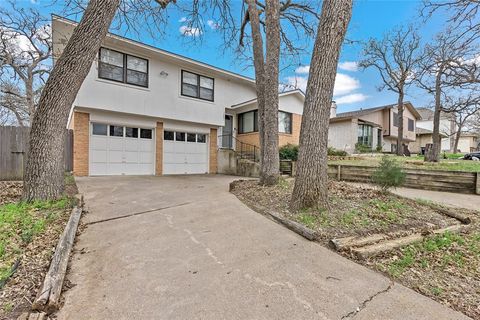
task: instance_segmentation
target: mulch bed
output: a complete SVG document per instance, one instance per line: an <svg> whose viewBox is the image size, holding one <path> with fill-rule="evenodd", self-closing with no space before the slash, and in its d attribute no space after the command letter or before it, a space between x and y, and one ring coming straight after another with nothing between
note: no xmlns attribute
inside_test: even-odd
<svg viewBox="0 0 480 320"><path fill-rule="evenodd" d="M21 248L22 252L20 258L18 267L14 273L6 282L3 288L0 289L0 319L16 319L22 313L30 310L32 304L48 270L52 256L61 233L62 233L70 215L71 206L60 211L56 217L54 222L48 224L42 233L34 237L32 241L25 246ZM9 182L2 181L0 184L0 205L17 202L20 201L22 190L22 182ZM72 178L66 185L66 195L70 197L77 193L77 189L74 181Z"/></svg>
<svg viewBox="0 0 480 320"><path fill-rule="evenodd" d="M330 239L351 236L363 236L380 233L388 233L394 238L414 233L425 233L429 230L442 228L459 223L456 219L446 216L436 210L434 205L400 197L393 194L385 194L368 185L357 185L345 182L329 181L329 199L330 205L328 210L302 210L298 212L291 212L288 206L293 188L293 179L287 179L272 187L259 186L256 180L242 180L234 182L232 193L254 210L259 211L262 207L278 213L291 220L299 222L319 233L319 242L326 245ZM471 232L456 235L452 234L430 235L421 242L385 253L365 260L359 260L349 251L340 252L345 256L382 273L409 287L475 319L480 319L480 233L478 213L463 209L454 209L472 218Z"/></svg>

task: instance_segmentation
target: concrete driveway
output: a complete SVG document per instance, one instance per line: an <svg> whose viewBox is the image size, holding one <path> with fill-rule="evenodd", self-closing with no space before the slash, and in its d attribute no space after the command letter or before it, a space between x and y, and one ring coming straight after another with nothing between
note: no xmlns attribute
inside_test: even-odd
<svg viewBox="0 0 480 320"><path fill-rule="evenodd" d="M57 315L59 319L383 319L467 319L466 317L400 285L394 284L387 278L352 262L315 243L310 242L244 206L237 198L228 192L228 184L236 177L216 176L123 177L79 178L77 183L85 198L89 213L83 217L83 222L90 224L77 241L68 278L75 286L65 293L65 305Z"/></svg>

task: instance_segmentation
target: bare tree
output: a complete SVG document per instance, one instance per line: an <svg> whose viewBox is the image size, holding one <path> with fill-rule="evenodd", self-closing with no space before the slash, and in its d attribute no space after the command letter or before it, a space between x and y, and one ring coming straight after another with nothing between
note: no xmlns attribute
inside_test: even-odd
<svg viewBox="0 0 480 320"><path fill-rule="evenodd" d="M341 48L352 13L353 0L324 0L322 7L321 15L311 60L304 107L300 137L300 144L297 167L297 175L291 201L291 207L295 210L307 207L328 207L328 195L327 152L330 111L337 66Z"/></svg>
<svg viewBox="0 0 480 320"><path fill-rule="evenodd" d="M456 29L449 29L437 35L434 42L425 46L425 51L416 80L419 86L433 96L434 104L434 114L432 139L433 145L431 149L427 150L425 157L425 161L432 162L436 162L440 161L441 144L440 127L441 112L446 110L444 105L448 103L453 91L457 90L474 90L474 87L480 78L476 61L476 48L472 42L472 38L463 32L460 32Z"/></svg>
<svg viewBox="0 0 480 320"><path fill-rule="evenodd" d="M404 107L403 103L406 92L413 81L415 72L421 57L420 52L420 39L416 31L412 26L404 27L398 28L385 35L382 40L370 39L364 46L363 51L364 59L358 64L365 69L372 67L378 71L382 80L379 90L387 89L397 94L398 122L397 151L397 155L404 155L403 144L404 120L403 114L404 112Z"/></svg>
<svg viewBox="0 0 480 320"><path fill-rule="evenodd" d="M278 129L278 105L279 71L281 43L287 52L294 54L300 50L288 36L286 30L281 25L281 19L285 20L297 30L303 29L306 34L313 32L304 14L310 14L316 17L316 14L311 7L305 4L293 2L289 0L281 3L277 0L267 0L263 3L255 0L246 0L247 6L240 28L240 36L239 40L241 48L245 46L246 26L250 23L257 92L258 112L261 158L260 185L273 185L278 182L279 174ZM266 31L263 35L262 28ZM265 37L265 47L263 42Z"/></svg>
<svg viewBox="0 0 480 320"><path fill-rule="evenodd" d="M473 91L468 94L462 93L459 97L453 98L451 96L447 97L442 109L447 113L452 114L454 119L456 129L454 133L454 140L453 153L458 153L458 144L462 134L467 132L471 130L470 124L474 117L480 113L480 95L478 95L477 90Z"/></svg>
<svg viewBox="0 0 480 320"><path fill-rule="evenodd" d="M29 142L29 152L24 177L24 189L23 198L27 201L39 199L52 199L60 197L64 189L63 168L63 153L66 130L65 129L70 109L76 96L107 33L122 0L90 0L84 12L81 20L74 30L60 57L58 58L41 94L37 110L33 118ZM155 0L162 10L171 2L176 0ZM126 13L127 17L134 13L130 11ZM83 1L78 1L79 7Z"/></svg>
<svg viewBox="0 0 480 320"><path fill-rule="evenodd" d="M14 2L9 1L9 8L5 7L0 10L0 108L8 109L16 117L17 123L21 126L28 124L33 116L37 106L40 92L50 71L51 65L49 60L52 52L51 31L48 22L37 10L20 8Z"/></svg>

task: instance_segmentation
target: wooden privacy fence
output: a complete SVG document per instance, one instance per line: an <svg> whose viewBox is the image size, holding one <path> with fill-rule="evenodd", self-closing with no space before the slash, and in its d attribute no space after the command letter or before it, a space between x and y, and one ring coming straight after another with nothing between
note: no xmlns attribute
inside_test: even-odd
<svg viewBox="0 0 480 320"><path fill-rule="evenodd" d="M23 175L25 162L28 151L29 127L0 126L0 180L19 180L23 179ZM64 155L65 165L65 171L73 171L73 130L67 130Z"/></svg>
<svg viewBox="0 0 480 320"><path fill-rule="evenodd" d="M466 172L454 171L432 170L408 169L404 169L406 176L405 187L420 189L440 191L445 191L459 193L467 193L480 194L480 172ZM372 175L376 168L368 166L342 165L332 164L328 166L328 173L329 177L338 180L357 182L363 182L370 183ZM295 162L287 160L280 160L280 169L283 174L295 175Z"/></svg>

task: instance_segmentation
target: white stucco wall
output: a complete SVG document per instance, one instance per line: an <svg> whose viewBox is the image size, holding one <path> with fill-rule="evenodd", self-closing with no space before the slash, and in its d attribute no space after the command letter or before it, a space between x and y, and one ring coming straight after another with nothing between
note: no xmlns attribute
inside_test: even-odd
<svg viewBox="0 0 480 320"><path fill-rule="evenodd" d="M154 49L112 37L108 37L104 42L105 47L148 59L149 63L149 88L144 88L115 82L98 78L98 60L95 60L77 96L74 105L92 109L99 109L160 118L208 124L215 126L223 126L224 122L225 107L251 99L256 97L255 86L254 82L201 65L186 59L181 59L159 53ZM214 102L181 96L181 69L214 78ZM73 25L53 19L53 30L54 52L58 56L62 50L73 29ZM168 73L168 76L160 75L162 71Z"/></svg>
<svg viewBox="0 0 480 320"><path fill-rule="evenodd" d="M358 140L358 123L354 120L348 120L346 121L336 122L330 123L329 127L328 138L328 146L339 150L343 150L350 154L354 153L355 149L355 145Z"/></svg>
<svg viewBox="0 0 480 320"><path fill-rule="evenodd" d="M453 146L453 135L455 131L454 126L451 121L452 120L446 119L441 119L440 122L440 133L442 133L446 135L448 137L442 138L441 145L441 150L444 151L450 151L450 150ZM432 131L433 131L433 121L431 120L418 120L417 123L417 127L426 129Z"/></svg>

